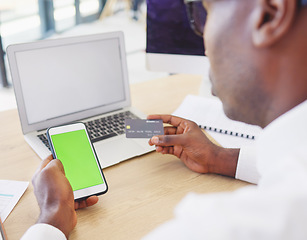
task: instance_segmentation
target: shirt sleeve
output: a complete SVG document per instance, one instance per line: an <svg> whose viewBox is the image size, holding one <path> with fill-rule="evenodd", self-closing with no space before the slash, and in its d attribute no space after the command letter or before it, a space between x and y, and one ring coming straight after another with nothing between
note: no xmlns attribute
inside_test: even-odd
<svg viewBox="0 0 307 240"><path fill-rule="evenodd" d="M258 172L257 165L257 151L255 146L245 146L240 149L240 151L237 165L236 174L235 178L241 180L255 184L259 184L258 183L260 176Z"/></svg>
<svg viewBox="0 0 307 240"><path fill-rule="evenodd" d="M147 240L160 239L174 239L178 240L189 239L197 240L204 239L254 240L258 239L265 240L284 240L291 239L302 240L307 239L307 230L306 226L307 218L307 165L305 148L300 151L304 153L295 152L296 156L287 158L285 161L280 158L276 159L277 164L273 161L270 166L266 168L257 186L251 185L230 193L202 194L203 195L191 193L184 198L175 209L175 214L174 219L162 225L148 235L143 239ZM264 161L264 167L271 163Z"/></svg>
<svg viewBox="0 0 307 240"><path fill-rule="evenodd" d="M46 224L36 224L32 226L31 226L23 236L21 239L22 240L55 240L53 239L60 240L67 240L63 232L56 228L50 225Z"/></svg>
<svg viewBox="0 0 307 240"><path fill-rule="evenodd" d="M215 239L244 240L248 239L253 240L261 239L268 240L307 239L307 229L304 225L307 221L307 209L304 201L307 201L307 196L299 193L301 197L297 198L288 195L284 192L273 191L266 194L261 193L248 187L233 194L225 194L204 195L190 194L182 200L175 210L175 218L157 228L142 240L158 240L174 239L179 240L194 239L192 240Z"/></svg>

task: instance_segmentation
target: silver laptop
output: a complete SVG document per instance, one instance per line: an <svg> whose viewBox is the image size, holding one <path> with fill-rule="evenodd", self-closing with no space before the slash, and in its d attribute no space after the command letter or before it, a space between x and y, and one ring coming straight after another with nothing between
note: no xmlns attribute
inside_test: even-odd
<svg viewBox="0 0 307 240"><path fill-rule="evenodd" d="M22 130L26 141L42 159L51 154L45 134L48 127L79 121L86 124L99 159L103 168L110 166L132 157L144 154L155 149L148 145L148 139L125 139L124 120L128 118L145 118L146 116L131 106L128 76L123 32L118 32L41 41L30 43L12 45L8 47L7 51Z"/></svg>

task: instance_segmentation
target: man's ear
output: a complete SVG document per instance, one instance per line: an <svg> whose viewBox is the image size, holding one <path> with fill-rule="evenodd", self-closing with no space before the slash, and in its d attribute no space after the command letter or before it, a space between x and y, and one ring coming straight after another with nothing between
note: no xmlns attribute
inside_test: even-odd
<svg viewBox="0 0 307 240"><path fill-rule="evenodd" d="M258 0L257 5L253 14L253 19L254 23L252 31L252 39L255 46L260 47L267 47L273 44L281 39L289 30L295 18L296 13L297 9L297 0Z"/></svg>

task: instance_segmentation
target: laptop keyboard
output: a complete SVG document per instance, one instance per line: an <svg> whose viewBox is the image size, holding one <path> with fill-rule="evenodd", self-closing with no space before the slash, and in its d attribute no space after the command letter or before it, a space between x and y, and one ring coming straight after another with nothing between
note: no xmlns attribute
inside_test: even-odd
<svg viewBox="0 0 307 240"><path fill-rule="evenodd" d="M96 142L102 140L119 135L126 133L125 132L125 119L138 119L138 117L133 114L129 111L124 112L116 114L98 119L90 121L85 123L86 126L92 142Z"/></svg>
<svg viewBox="0 0 307 240"><path fill-rule="evenodd" d="M116 114L86 122L85 123L88 132L91 140L93 143L102 140L110 138L115 136L124 134L125 132L125 119L137 119L139 118L129 111L128 111ZM49 150L51 150L49 146L49 145L46 134L41 134L37 136L44 144Z"/></svg>
<svg viewBox="0 0 307 240"><path fill-rule="evenodd" d="M51 151L48 140L47 139L46 133L38 135L37 136L50 151Z"/></svg>

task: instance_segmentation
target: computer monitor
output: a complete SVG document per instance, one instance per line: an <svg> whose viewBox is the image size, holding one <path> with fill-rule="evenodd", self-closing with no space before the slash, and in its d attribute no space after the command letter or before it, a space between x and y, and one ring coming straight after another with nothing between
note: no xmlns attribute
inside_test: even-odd
<svg viewBox="0 0 307 240"><path fill-rule="evenodd" d="M146 57L146 61L147 69L153 71L157 71L173 73L182 73L203 74L207 73L209 65L207 57L204 56L204 50L203 38L195 34L191 28L189 22L185 5L183 0L147 0L147 34Z"/></svg>

